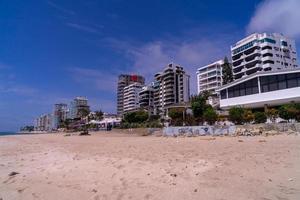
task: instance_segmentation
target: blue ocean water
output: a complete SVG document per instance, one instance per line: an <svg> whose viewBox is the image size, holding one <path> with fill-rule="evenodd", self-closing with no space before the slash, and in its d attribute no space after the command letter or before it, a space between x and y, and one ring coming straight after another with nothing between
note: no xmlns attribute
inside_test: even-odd
<svg viewBox="0 0 300 200"><path fill-rule="evenodd" d="M0 136L11 135L16 135L20 133L12 132L0 132Z"/></svg>

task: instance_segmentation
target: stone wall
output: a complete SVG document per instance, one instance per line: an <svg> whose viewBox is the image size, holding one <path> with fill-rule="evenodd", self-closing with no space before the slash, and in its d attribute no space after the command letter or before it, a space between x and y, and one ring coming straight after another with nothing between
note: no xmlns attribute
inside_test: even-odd
<svg viewBox="0 0 300 200"><path fill-rule="evenodd" d="M227 135L232 136L246 136L265 135L263 136L282 134L300 134L300 123L276 123L272 124L259 124L237 125L226 125L204 126L197 126L175 127L167 127L163 128L163 136L201 136L205 135L218 136L223 136Z"/></svg>

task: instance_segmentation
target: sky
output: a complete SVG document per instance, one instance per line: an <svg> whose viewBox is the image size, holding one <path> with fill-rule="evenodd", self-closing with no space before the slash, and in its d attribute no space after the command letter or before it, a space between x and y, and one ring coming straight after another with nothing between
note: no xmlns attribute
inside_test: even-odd
<svg viewBox="0 0 300 200"><path fill-rule="evenodd" d="M300 50L300 0L220 0L216 1L208 0L163 0L49 0L0 0L0 131L16 131L21 126L33 124L34 118L42 114L52 112L54 103L69 103L75 96L87 96L92 110L101 110L112 113L116 113L116 96L117 78L120 73L137 74L145 76L147 83L151 82L155 73L162 70L168 63L172 62L182 65L191 77L191 92L196 93L196 72L197 68L230 55L230 46L244 37L254 32L277 32L282 33L294 39Z"/></svg>

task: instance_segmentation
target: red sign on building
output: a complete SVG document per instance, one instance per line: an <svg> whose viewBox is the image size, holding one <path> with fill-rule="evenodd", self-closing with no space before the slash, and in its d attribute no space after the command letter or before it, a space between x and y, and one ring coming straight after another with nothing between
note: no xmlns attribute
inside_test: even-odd
<svg viewBox="0 0 300 200"><path fill-rule="evenodd" d="M136 82L138 81L138 76L136 75L131 75L130 80Z"/></svg>

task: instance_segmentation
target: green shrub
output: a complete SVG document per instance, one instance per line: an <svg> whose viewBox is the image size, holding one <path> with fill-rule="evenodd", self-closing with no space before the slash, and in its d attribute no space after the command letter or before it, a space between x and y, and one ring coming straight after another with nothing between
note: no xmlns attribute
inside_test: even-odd
<svg viewBox="0 0 300 200"><path fill-rule="evenodd" d="M286 104L288 105L283 105L279 108L278 112L279 116L280 117L286 120L295 119L299 118L300 112L297 108L297 104Z"/></svg>
<svg viewBox="0 0 300 200"><path fill-rule="evenodd" d="M203 115L204 120L209 124L212 125L217 121L218 117L218 116L215 110L211 107L207 107L204 112Z"/></svg>
<svg viewBox="0 0 300 200"><path fill-rule="evenodd" d="M255 120L254 118L255 122L256 123L265 123L267 121L267 117L265 113L263 112L255 112L254 115Z"/></svg>
<svg viewBox="0 0 300 200"><path fill-rule="evenodd" d="M243 115L243 122L248 123L252 122L253 121L255 117L251 110L244 110L242 117Z"/></svg>
<svg viewBox="0 0 300 200"><path fill-rule="evenodd" d="M245 110L241 107L232 107L231 109L230 107L229 113L229 117L230 121L231 121L236 124L242 124L243 122L243 115Z"/></svg>

